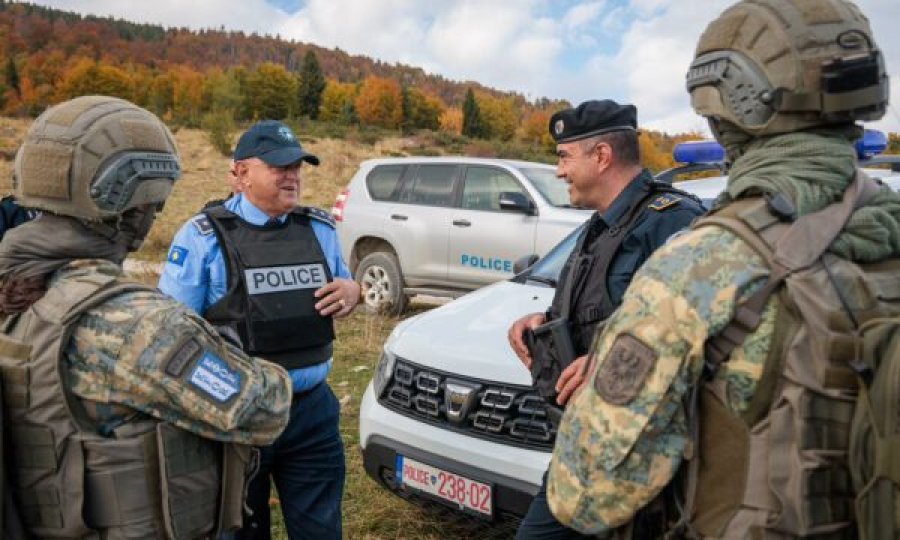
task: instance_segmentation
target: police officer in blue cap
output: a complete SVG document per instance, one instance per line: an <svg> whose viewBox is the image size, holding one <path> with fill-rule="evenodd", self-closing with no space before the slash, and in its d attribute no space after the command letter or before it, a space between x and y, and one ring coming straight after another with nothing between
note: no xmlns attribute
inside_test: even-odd
<svg viewBox="0 0 900 540"><path fill-rule="evenodd" d="M564 267L550 308L547 312L527 315L516 321L509 330L508 337L512 349L532 373L536 389L555 407L564 407L572 393L581 385L589 348L596 329L621 303L623 295L634 274L646 259L674 233L686 227L704 209L696 198L667 184L654 182L652 175L640 165L636 110L633 105L622 105L610 100L584 102L577 107L556 112L550 119L549 131L557 144L557 176L569 185L570 198L573 205L595 210ZM587 538L559 523L550 510L546 499L546 474L543 483L518 531L517 538L541 540Z"/></svg>
<svg viewBox="0 0 900 540"><path fill-rule="evenodd" d="M234 153L234 170L239 192L219 205L209 206L183 226L174 238L159 284L161 290L193 308L252 355L274 361L289 370L294 392L289 425L273 445L261 449L261 468L249 488L248 505L254 514L247 517L239 538L266 539L270 537L269 493L271 477L278 491L289 538L341 539L341 499L345 474L344 451L338 427L339 404L325 380L331 368L334 336L333 319L348 316L359 300L360 290L345 265L331 215L321 209L296 206L301 188L301 164L319 165L319 158L305 151L290 128L281 122L268 120L255 124L241 136Z"/></svg>

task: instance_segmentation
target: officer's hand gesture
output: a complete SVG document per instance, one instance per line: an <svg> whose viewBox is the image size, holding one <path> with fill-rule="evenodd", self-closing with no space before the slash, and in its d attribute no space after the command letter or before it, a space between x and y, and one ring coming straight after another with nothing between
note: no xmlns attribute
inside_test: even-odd
<svg viewBox="0 0 900 540"><path fill-rule="evenodd" d="M572 396L582 385L585 379L586 372L585 367L588 356L584 355L577 358L568 366L562 371L555 387L557 394L557 403L561 406L565 406L567 402Z"/></svg>
<svg viewBox="0 0 900 540"><path fill-rule="evenodd" d="M315 305L316 310L323 316L331 316L335 318L343 318L350 314L360 299L360 287L354 280L339 278L335 278L334 280L317 290L314 294L319 300Z"/></svg>
<svg viewBox="0 0 900 540"><path fill-rule="evenodd" d="M511 347L517 356L529 370L531 367L532 359L527 347L523 339L524 330L527 328L533 329L545 322L546 318L544 313L533 313L524 316L514 322L508 332L508 340Z"/></svg>

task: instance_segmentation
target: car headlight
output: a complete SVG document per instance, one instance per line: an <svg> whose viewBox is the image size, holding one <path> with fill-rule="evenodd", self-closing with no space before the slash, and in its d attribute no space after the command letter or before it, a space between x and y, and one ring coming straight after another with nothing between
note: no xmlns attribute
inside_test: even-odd
<svg viewBox="0 0 900 540"><path fill-rule="evenodd" d="M376 397L380 397L383 393L392 378L396 356L384 349L376 369L373 382L374 389L376 393Z"/></svg>

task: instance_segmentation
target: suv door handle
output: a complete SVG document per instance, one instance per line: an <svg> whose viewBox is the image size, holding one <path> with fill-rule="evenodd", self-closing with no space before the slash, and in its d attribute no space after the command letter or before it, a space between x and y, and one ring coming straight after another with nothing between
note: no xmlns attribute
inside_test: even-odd
<svg viewBox="0 0 900 540"><path fill-rule="evenodd" d="M451 223L456 226L461 227L467 227L471 226L471 222L467 220L461 219L459 220L455 220Z"/></svg>
<svg viewBox="0 0 900 540"><path fill-rule="evenodd" d="M401 221L405 221L409 218L407 216L398 214L393 214L389 217L394 220Z"/></svg>

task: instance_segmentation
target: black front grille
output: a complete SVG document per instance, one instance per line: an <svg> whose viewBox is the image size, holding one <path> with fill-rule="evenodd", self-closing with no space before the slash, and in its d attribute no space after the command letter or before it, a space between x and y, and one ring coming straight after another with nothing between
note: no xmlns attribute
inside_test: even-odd
<svg viewBox="0 0 900 540"><path fill-rule="evenodd" d="M556 428L549 419L543 399L529 387L504 384L459 376L420 366L398 358L386 389L379 399L381 404L394 411L448 429L485 439L532 449L548 450L552 449L556 434ZM464 400L458 396L467 396ZM455 401L450 396L457 396Z"/></svg>

